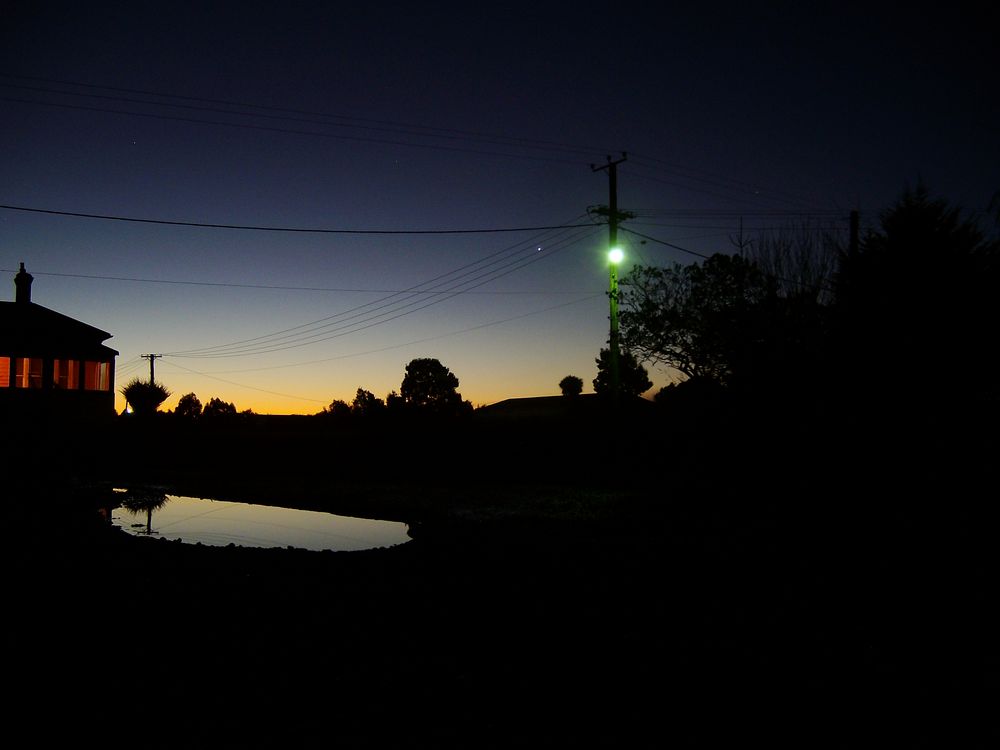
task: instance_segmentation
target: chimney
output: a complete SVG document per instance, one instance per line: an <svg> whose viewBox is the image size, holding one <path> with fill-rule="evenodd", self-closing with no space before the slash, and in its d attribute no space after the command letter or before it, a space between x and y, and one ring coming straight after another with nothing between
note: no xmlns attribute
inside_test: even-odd
<svg viewBox="0 0 1000 750"><path fill-rule="evenodd" d="M27 304L31 302L31 285L33 278L30 274L26 272L23 261L21 262L19 271L16 275L14 279L16 290L15 300L17 304Z"/></svg>

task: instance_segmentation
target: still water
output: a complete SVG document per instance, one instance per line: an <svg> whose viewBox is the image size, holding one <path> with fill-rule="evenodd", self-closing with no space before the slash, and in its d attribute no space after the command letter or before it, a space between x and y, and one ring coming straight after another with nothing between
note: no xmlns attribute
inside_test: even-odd
<svg viewBox="0 0 1000 750"><path fill-rule="evenodd" d="M319 512L161 494L161 501L151 508L130 510L123 506L112 510L112 523L130 533L145 536L149 528L151 537L216 546L234 545L248 547L290 547L312 550L352 551L393 546L409 541L405 523L342 516Z"/></svg>

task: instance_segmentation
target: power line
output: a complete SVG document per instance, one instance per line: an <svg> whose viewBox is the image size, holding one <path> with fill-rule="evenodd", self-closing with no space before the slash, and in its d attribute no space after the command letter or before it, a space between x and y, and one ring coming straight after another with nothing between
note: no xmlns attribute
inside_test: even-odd
<svg viewBox="0 0 1000 750"><path fill-rule="evenodd" d="M295 328L305 328L321 323L318 327L290 335L271 334L272 340L262 341L266 336L248 340L218 347L169 353L173 356L192 358L218 358L260 355L310 345L356 333L391 321L443 302L537 262L578 241L583 236L579 234L564 240L562 245L550 246L544 255L539 254L511 261L492 271L483 272L469 280L460 282L450 281L447 295L429 301L415 300L399 306L413 295L404 299L386 303L364 313L360 312L344 317L351 310ZM359 310L377 303L378 301L354 308ZM466 289L459 288L477 282ZM333 322L337 318L342 318L341 322ZM353 322L347 322L357 318L362 318ZM471 271L461 276L476 272Z"/></svg>
<svg viewBox="0 0 1000 750"><path fill-rule="evenodd" d="M760 192L743 187L726 185L720 182L682 175L676 175L674 179L669 179L644 173L642 165L630 169L630 175L640 179L676 187L687 191L696 192L729 201L757 203L769 202L775 200L760 194ZM680 181L676 178L708 183L716 189L708 189ZM774 198L787 203L796 202L802 206L803 201L793 201L788 198Z"/></svg>
<svg viewBox="0 0 1000 750"><path fill-rule="evenodd" d="M685 253L690 254L708 260L711 256L687 249L677 245L631 230L627 228L623 228L624 231L650 241L667 246ZM810 287L810 284L797 280L771 274L764 274L774 280L801 286ZM822 291L833 292L833 289L825 285L821 284L819 287Z"/></svg>
<svg viewBox="0 0 1000 750"><path fill-rule="evenodd" d="M402 294L410 294L409 299L424 287L454 276L460 272L480 266L491 259L500 258L514 251L521 253L528 247L534 246L536 242L543 241L544 235L534 237L529 245L525 243L516 243L489 254L484 257L429 279L401 292L393 293L386 297L363 304L324 318L267 334L221 345L174 353L178 354L199 354L224 350L253 342L264 342L269 339L281 339L296 331L304 332L317 326L321 329L332 324L327 322L342 318L350 313L365 309L394 298ZM485 266L494 265L499 260L494 260ZM438 283L430 288L434 289L442 284ZM374 309L387 306L383 305Z"/></svg>
<svg viewBox="0 0 1000 750"><path fill-rule="evenodd" d="M4 77L67 86L149 96L178 100L262 110L269 112L282 112L299 115L374 124L419 131L429 131L504 145L521 146L538 149L557 150L585 154L616 152L620 150L568 144L536 139L518 138L465 130L350 116L333 113L287 108L237 101L172 94L147 90L125 88L5 73L0 73ZM167 102L146 102L158 106L181 106ZM77 92L53 91L61 94L73 96L86 96ZM238 115L242 114L254 117L262 116L252 113L229 112ZM432 132L412 134L443 137ZM322 124L338 125L320 120ZM15 88L31 88L16 85Z"/></svg>
<svg viewBox="0 0 1000 750"><path fill-rule="evenodd" d="M642 238L680 251L692 255L705 259L707 259L711 256L695 251L693 251L675 244L655 238L650 236L633 230L626 227L621 227L622 231L629 233Z"/></svg>
<svg viewBox="0 0 1000 750"><path fill-rule="evenodd" d="M731 224L727 225L712 225L702 224L650 222L633 222L633 226L644 226L680 229L708 229L733 231L740 228ZM824 225L807 226L803 227L795 226L796 231L823 232L848 231L850 227L828 224ZM777 231L788 230L790 226L772 225L748 225L743 227L743 231Z"/></svg>
<svg viewBox="0 0 1000 750"><path fill-rule="evenodd" d="M641 166L630 168L630 175L639 179L679 188L685 190L697 192L726 200L751 200L742 195L735 196L731 194L724 194L711 190L707 190L703 188L693 187L689 184L684 183L674 179L668 179L644 173Z"/></svg>
<svg viewBox="0 0 1000 750"><path fill-rule="evenodd" d="M603 292L568 302L506 318L437 335L371 350L308 361L270 367L262 367L239 370L227 371L217 374L226 374L230 372L258 372L262 370L274 370L328 362L373 354L414 345L480 330L541 314L587 301L603 295ZM214 373L203 372L168 361L168 364L196 375L238 387L282 397L325 404L325 400L305 397L272 391L219 377Z"/></svg>
<svg viewBox="0 0 1000 750"><path fill-rule="evenodd" d="M317 399L278 392L247 385L221 378L189 368L183 366L171 361L166 362L171 366L204 377L219 381L227 384L256 391L287 398L325 404L327 402L322 399Z"/></svg>
<svg viewBox="0 0 1000 750"><path fill-rule="evenodd" d="M114 367L116 371L116 376L120 376L134 372L137 372L139 367L143 366L143 361L141 357L134 357Z"/></svg>
<svg viewBox="0 0 1000 750"><path fill-rule="evenodd" d="M36 276L50 276L54 277L156 284L181 285L269 290L350 293L388 293L399 294L409 290L366 288L314 287L305 286L250 284L245 284L230 282L213 282L112 276L38 271L32 268L32 274ZM469 294L496 295L579 294L581 291L571 291L541 290L537 291L497 290L486 290L482 291L470 291ZM430 295L448 293L444 291L421 290L414 293ZM16 269L0 268L0 273L16 273Z"/></svg>
<svg viewBox="0 0 1000 750"><path fill-rule="evenodd" d="M189 368L172 361L166 361L169 365L194 374L238 387L294 399L326 404L325 400L299 396L264 389L230 380L217 377L218 374L262 371L309 365L373 354L414 345L487 328L578 304L602 295L604 293L595 293L578 299L526 313L465 328L429 337L371 350L321 359L262 368L250 368L232 371L224 371L217 373L208 373ZM141 360L134 358L130 364L141 364Z"/></svg>
<svg viewBox="0 0 1000 750"><path fill-rule="evenodd" d="M296 233L383 235L435 235L505 233L577 228L594 226L591 224L579 224L544 226L496 228L400 230L372 229L342 229L287 227L209 223L128 217L113 215L96 214L0 204L0 209L81 218L162 225L220 229Z"/></svg>
<svg viewBox="0 0 1000 750"><path fill-rule="evenodd" d="M702 208L694 209L662 209L640 208L629 210L639 215L652 216L657 216L732 217L762 216L829 217L834 216L847 218L848 213L841 209L793 210L785 209L706 209Z"/></svg>
<svg viewBox="0 0 1000 750"><path fill-rule="evenodd" d="M719 175L642 154L633 154L634 159L641 164L645 163L658 169L664 168L669 169L672 175L682 171L694 174L678 175L683 178L705 183L729 190L735 190L741 193L752 193L756 198L765 197L769 194L775 199L787 203L794 203L805 206L811 205L796 195L764 187L758 184ZM702 177L696 176L700 173L707 176Z"/></svg>
<svg viewBox="0 0 1000 750"><path fill-rule="evenodd" d="M418 143L379 138L366 137L260 125L159 114L73 104L21 99L10 97L0 97L0 101L15 103L121 115L166 121L200 124L294 135L303 135L356 142L430 149L444 151L557 163L579 166L580 161L526 154L492 151L429 143Z"/></svg>
<svg viewBox="0 0 1000 750"><path fill-rule="evenodd" d="M370 350L306 361L254 368L243 368L236 370L216 371L210 374L226 374L265 371L318 364L374 354L450 337L495 326L578 304L599 297L604 296L605 292L598 292L567 302L522 314L432 336Z"/></svg>
<svg viewBox="0 0 1000 750"><path fill-rule="evenodd" d="M578 304L602 295L603 292L589 295L579 299L499 320L489 322L450 332L377 349L304 362L294 363L269 367L244 369L233 371L224 371L218 374L222 374L280 369L321 363L388 351L487 328ZM239 387L279 396L318 403L327 403L324 400L292 395L260 388L217 377L216 373L206 373L168 361L171 366L201 376Z"/></svg>
<svg viewBox="0 0 1000 750"><path fill-rule="evenodd" d="M595 150L563 146L550 142L534 141L503 136L480 134L414 125L387 123L376 125L356 124L370 121L338 115L326 115L312 112L313 117L292 117L287 115L265 114L167 102L143 100L125 97L75 92L20 85L0 83L0 86L39 93L46 93L106 100L146 106L165 107L246 117L302 123L338 128L345 128L429 138L488 143L493 145L554 151L592 156ZM257 105L216 102L229 105L281 111L296 111L264 107ZM318 117L351 120L355 122L332 122L328 119L315 119ZM42 104L61 106L54 102L36 102ZM156 96L171 96L160 94L152 94Z"/></svg>
<svg viewBox="0 0 1000 750"><path fill-rule="evenodd" d="M139 100L123 97L0 83L4 87L65 96L95 98L153 107L170 107L242 117L262 118L299 122L327 127L350 128L395 133L423 138L441 138L473 141L508 147L554 151L592 156L596 152L606 153L617 150L565 145L553 142L402 123L215 99L174 95L165 93L4 74L8 78L48 82L62 85L146 95L185 101L191 101L272 112L282 112L328 119L319 120L283 115L237 111L168 102ZM719 176L703 177L691 172L710 173L647 156L640 155L633 157L638 164L637 177L728 199L760 201L762 191L783 202L809 205L800 198L761 187L752 183ZM497 156L576 164L577 161L506 152L494 152L428 143L407 142L323 132L297 130L244 123L183 117L147 112L140 112L57 102L0 97L4 101L167 120L315 136L384 144L438 149ZM669 168L676 179L665 179L642 174L642 166L662 170L661 164ZM731 193L726 195L690 185L691 181L704 183ZM330 122L329 118L349 122ZM689 183L678 182L677 177Z"/></svg>

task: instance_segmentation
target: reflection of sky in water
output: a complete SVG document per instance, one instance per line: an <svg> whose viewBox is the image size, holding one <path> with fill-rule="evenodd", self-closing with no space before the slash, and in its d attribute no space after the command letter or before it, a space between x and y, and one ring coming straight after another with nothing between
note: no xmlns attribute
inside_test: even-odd
<svg viewBox="0 0 1000 750"><path fill-rule="evenodd" d="M152 514L153 537L217 546L234 545L249 547L293 547L314 550L350 551L392 546L409 540L406 524L336 515L327 513L178 496L168 496L168 502ZM115 525L131 533L145 532L146 511L134 514L121 507L113 511L112 520Z"/></svg>

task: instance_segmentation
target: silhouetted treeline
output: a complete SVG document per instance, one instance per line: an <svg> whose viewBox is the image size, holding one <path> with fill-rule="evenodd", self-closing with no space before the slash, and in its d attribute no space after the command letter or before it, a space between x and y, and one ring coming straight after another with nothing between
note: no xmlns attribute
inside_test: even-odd
<svg viewBox="0 0 1000 750"><path fill-rule="evenodd" d="M945 201L932 199L924 187L907 191L854 246L844 240L836 249L834 265L801 257L797 268L794 254L766 244L768 256L759 264L752 250L736 255L714 255L702 263L668 268L638 267L623 280L622 331L624 344L647 360L676 368L689 379L660 391L655 400L663 408L664 449L688 477L702 472L708 485L801 487L804 492L856 490L876 480L897 491L950 488L974 473L971 463L992 442L1000 397L992 353L1000 318L1000 241ZM829 254L830 242L816 243L815 251Z"/></svg>
<svg viewBox="0 0 1000 750"><path fill-rule="evenodd" d="M640 419L652 428L653 404L643 401L633 418L611 415L604 400L581 397L563 414L508 419L484 409L458 414L424 412L416 409L382 410L375 414L280 416L236 414L227 418L190 420L163 413L147 420L121 418L108 427L108 443L114 454L114 473L132 482L153 482L184 478L232 476L244 481L255 476L285 477L288 483L389 482L436 485L466 484L472 491L488 485L543 481L615 483L621 479L613 460L617 442L623 451L629 442L630 461L640 464L655 444L644 428L637 432ZM633 425L631 435L623 439L617 432L626 424Z"/></svg>
<svg viewBox="0 0 1000 750"><path fill-rule="evenodd" d="M624 347L644 360L671 365L688 375L688 380L661 390L652 402L626 399L617 411L610 400L589 395L473 410L457 391L458 378L435 358L410 361L400 391L382 399L359 387L352 402L335 401L319 415L291 417L254 415L213 397L204 408L194 394L183 396L175 413L120 417L103 425L88 425L86 439L54 440L43 425L20 426L22 437L7 453L25 465L118 475L141 483L169 477L282 476L295 483L388 481L463 484L473 489L491 483L552 482L639 488L655 501L723 492L733 495L832 496L877 486L891 492L949 490L981 476L996 442L994 426L998 413L997 373L991 361L998 316L998 240L920 187L883 214L880 227L861 237L857 247L839 247L835 272L795 274L788 264L757 264L752 254L716 256L688 267L636 270L623 282L622 327Z"/></svg>

